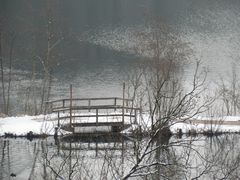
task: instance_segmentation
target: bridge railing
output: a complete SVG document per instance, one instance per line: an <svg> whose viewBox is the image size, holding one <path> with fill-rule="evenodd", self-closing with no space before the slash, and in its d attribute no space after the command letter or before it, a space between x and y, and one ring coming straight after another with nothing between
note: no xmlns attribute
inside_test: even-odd
<svg viewBox="0 0 240 180"><path fill-rule="evenodd" d="M57 110L60 109L66 109L72 107L89 107L90 110L91 108L91 106L123 106L123 100L124 102L124 106L128 107L132 107L133 105L133 100L131 99L125 99L117 97L106 97L102 98L82 98L64 99L60 99L46 102L48 112L52 112Z"/></svg>
<svg viewBox="0 0 240 180"><path fill-rule="evenodd" d="M139 110L140 112L140 108L135 108L133 105L133 99L125 99L117 97L105 97L103 98L82 98L64 99L60 99L52 101L46 102L48 108L48 112L51 113L57 113L58 115L58 126L60 126L61 122L61 121L65 121L69 119L70 125L72 124L72 120L78 118L86 118L95 117L96 119L95 123L99 125L99 118L102 117L121 117L121 121L123 125L125 117L134 118L134 122L138 121L137 120L137 115ZM109 110L116 113L99 113L102 111L109 111ZM85 114L81 114L82 111L86 112L94 112L94 115L93 113Z"/></svg>

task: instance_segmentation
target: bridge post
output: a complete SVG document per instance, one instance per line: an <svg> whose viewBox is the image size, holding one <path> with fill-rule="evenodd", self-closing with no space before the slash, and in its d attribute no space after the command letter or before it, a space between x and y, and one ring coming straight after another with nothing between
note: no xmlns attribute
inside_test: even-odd
<svg viewBox="0 0 240 180"><path fill-rule="evenodd" d="M98 109L96 107L96 125L98 125Z"/></svg>
<svg viewBox="0 0 240 180"><path fill-rule="evenodd" d="M63 104L62 102L63 106L61 107L65 108L65 99L63 99Z"/></svg>
<svg viewBox="0 0 240 180"><path fill-rule="evenodd" d="M64 98L62 102L63 108L65 108L65 100ZM65 113L65 111L62 112Z"/></svg>
<svg viewBox="0 0 240 180"><path fill-rule="evenodd" d="M134 122L136 125L137 121L137 109L135 109L134 112L135 118L135 122Z"/></svg>
<svg viewBox="0 0 240 180"><path fill-rule="evenodd" d="M58 110L58 129L60 126L60 115Z"/></svg>
<svg viewBox="0 0 240 180"><path fill-rule="evenodd" d="M88 111L90 112L91 100L89 98L88 103L89 110Z"/></svg>
<svg viewBox="0 0 240 180"><path fill-rule="evenodd" d="M114 98L114 106L116 107L117 103L117 98ZM115 107L114 111L116 111L116 109Z"/></svg>
<svg viewBox="0 0 240 180"><path fill-rule="evenodd" d="M125 103L125 81L123 84L123 97L122 102L123 100L122 105L122 122L124 126L124 120L125 112L123 111L125 111L124 107Z"/></svg>
<svg viewBox="0 0 240 180"><path fill-rule="evenodd" d="M72 84L70 84L70 126L72 126Z"/></svg>

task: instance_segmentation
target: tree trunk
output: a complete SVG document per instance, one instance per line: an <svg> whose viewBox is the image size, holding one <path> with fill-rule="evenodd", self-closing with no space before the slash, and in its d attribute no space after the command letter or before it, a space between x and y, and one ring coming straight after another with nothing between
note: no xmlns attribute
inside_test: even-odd
<svg viewBox="0 0 240 180"><path fill-rule="evenodd" d="M13 54L14 44L16 36L17 35L13 35L10 46L9 59L9 69L8 78L8 82L7 97L6 110L6 114L8 114L9 116L10 102L10 95L12 75L12 64Z"/></svg>
<svg viewBox="0 0 240 180"><path fill-rule="evenodd" d="M1 77L2 91L3 107L3 111L6 115L6 102L5 89L4 76L3 63L2 48L2 33L0 28L0 65Z"/></svg>

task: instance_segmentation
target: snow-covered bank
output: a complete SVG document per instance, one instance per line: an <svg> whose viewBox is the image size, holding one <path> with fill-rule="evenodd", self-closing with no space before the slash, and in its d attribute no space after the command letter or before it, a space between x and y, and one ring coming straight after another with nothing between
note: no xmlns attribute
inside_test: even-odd
<svg viewBox="0 0 240 180"><path fill-rule="evenodd" d="M34 116L30 116L10 117L0 118L0 136L2 136L6 133L16 134L17 136L24 135L31 131L35 134L41 134L54 135L54 129L57 124L57 119L56 121L57 115L55 114L45 116L44 115ZM183 133L188 133L190 129L190 131L194 131L197 133L202 133L207 131L220 132L240 132L240 125L236 125L240 122L240 116L228 116L220 118L215 118L215 119L207 117L196 117L193 121L189 122L177 122L172 125L170 129L172 133L178 133L179 129L181 129ZM149 118L147 115L144 115L144 118L138 122L142 127L142 129L147 128L149 129L151 126ZM123 131L123 133L129 133L133 130L135 130L139 127L137 125L133 125L130 129ZM80 122L94 122L96 118L86 118ZM102 118L98 121L119 121L119 119L110 119L112 118L105 119ZM236 122L235 125L227 125L223 122ZM207 123L205 122L213 119L213 123Z"/></svg>
<svg viewBox="0 0 240 180"><path fill-rule="evenodd" d="M202 117L198 116L198 117L193 118L190 120L186 120L186 122L180 122L173 124L170 128L171 132L174 133L178 133L179 129L183 130L182 131L182 133L187 133L190 131L192 131L198 133L202 133L210 131L211 132L229 132L231 133L236 132L240 132L240 117L238 116L233 116L213 117Z"/></svg>
<svg viewBox="0 0 240 180"><path fill-rule="evenodd" d="M14 117L10 117L0 118L0 136L4 135L4 133L8 133L15 134L18 136L21 135L25 135L29 132L31 131L35 134L43 134L53 135L54 133L54 129L56 122L54 121L45 121L45 117L46 118L44 115L41 115L37 116L26 116Z"/></svg>
<svg viewBox="0 0 240 180"><path fill-rule="evenodd" d="M212 124L214 125L208 124L198 124L180 123L176 123L170 127L170 131L174 134L178 133L180 128L182 131L182 133L188 133L190 131L198 133L202 133L210 131L211 132L223 132L236 133L240 132L240 126L236 125L218 125Z"/></svg>

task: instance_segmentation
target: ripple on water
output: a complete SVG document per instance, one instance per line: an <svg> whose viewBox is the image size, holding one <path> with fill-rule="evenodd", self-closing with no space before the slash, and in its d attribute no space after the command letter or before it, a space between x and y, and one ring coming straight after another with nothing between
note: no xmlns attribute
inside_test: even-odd
<svg viewBox="0 0 240 180"><path fill-rule="evenodd" d="M1 164L0 173L0 179L8 179L10 174L13 173L17 176L23 173L25 174L25 178L27 177L26 174L27 172L30 173L31 168L33 160L33 150L34 148L33 143L30 143L23 140L22 140L1 139L0 140L0 157L1 161L0 166Z"/></svg>

